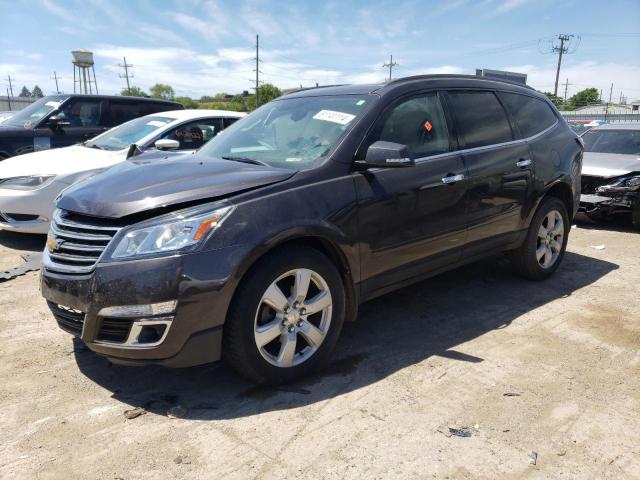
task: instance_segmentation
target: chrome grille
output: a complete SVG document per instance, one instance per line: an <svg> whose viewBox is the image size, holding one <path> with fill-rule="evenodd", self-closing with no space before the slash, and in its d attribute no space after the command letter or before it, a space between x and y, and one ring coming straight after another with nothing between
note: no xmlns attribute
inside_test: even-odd
<svg viewBox="0 0 640 480"><path fill-rule="evenodd" d="M57 210L51 223L44 255L44 265L47 270L64 273L87 273L92 271L110 242L121 227L102 224L97 220L93 220L70 218L71 214L64 211Z"/></svg>

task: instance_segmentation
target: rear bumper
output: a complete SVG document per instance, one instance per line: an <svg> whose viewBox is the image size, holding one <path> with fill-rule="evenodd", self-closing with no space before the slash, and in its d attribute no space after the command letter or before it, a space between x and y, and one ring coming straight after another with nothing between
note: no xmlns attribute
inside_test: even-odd
<svg viewBox="0 0 640 480"><path fill-rule="evenodd" d="M41 275L41 293L48 301L60 328L81 338L88 348L118 364L135 365L157 364L172 367L184 367L212 362L220 359L222 344L222 329L237 282L234 275L238 262L248 248L240 245L219 250L167 257L98 264L93 272L85 275L69 275L52 272L43 268ZM177 300L175 310L156 314L133 314L126 316L105 314L105 308L110 307L169 303ZM148 333L159 325L164 325L159 331L157 338L130 336L137 325L149 325ZM74 311L76 323L64 322L58 305Z"/></svg>

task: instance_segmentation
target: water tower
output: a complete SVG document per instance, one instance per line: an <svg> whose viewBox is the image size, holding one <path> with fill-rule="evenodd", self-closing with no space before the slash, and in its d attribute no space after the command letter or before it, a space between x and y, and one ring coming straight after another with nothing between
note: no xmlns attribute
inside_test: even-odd
<svg viewBox="0 0 640 480"><path fill-rule="evenodd" d="M76 84L78 84L79 93L89 94L93 93L92 82L94 86L96 95L98 91L97 83L95 73L93 57L93 53L85 49L78 49L71 52L73 58L72 62L74 66L74 93L76 93ZM91 77L93 73L93 80Z"/></svg>

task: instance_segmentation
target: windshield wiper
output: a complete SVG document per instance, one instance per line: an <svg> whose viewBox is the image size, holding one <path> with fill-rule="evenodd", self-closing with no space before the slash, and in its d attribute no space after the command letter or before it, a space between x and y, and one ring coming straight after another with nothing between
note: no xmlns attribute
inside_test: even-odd
<svg viewBox="0 0 640 480"><path fill-rule="evenodd" d="M228 156L223 156L219 158L226 160L236 161L251 164L265 166L269 167L270 165L264 162L251 158L246 157Z"/></svg>

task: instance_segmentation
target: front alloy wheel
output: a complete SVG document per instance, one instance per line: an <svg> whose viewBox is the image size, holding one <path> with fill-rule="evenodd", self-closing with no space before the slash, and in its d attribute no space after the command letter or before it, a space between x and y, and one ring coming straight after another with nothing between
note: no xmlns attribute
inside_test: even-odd
<svg viewBox="0 0 640 480"><path fill-rule="evenodd" d="M309 374L318 368L329 359L339 336L345 316L345 290L342 277L334 264L327 256L315 249L298 245L291 245L281 247L259 260L245 275L237 290L224 326L222 356L227 364L252 381L262 384L278 384L292 381Z"/></svg>
<svg viewBox="0 0 640 480"><path fill-rule="evenodd" d="M287 368L301 364L310 358L322 344L329 330L332 314L332 298L327 282L316 272L309 269L301 268L289 271L280 276L267 288L260 301L254 323L254 336L257 348L264 359L276 367Z"/></svg>

